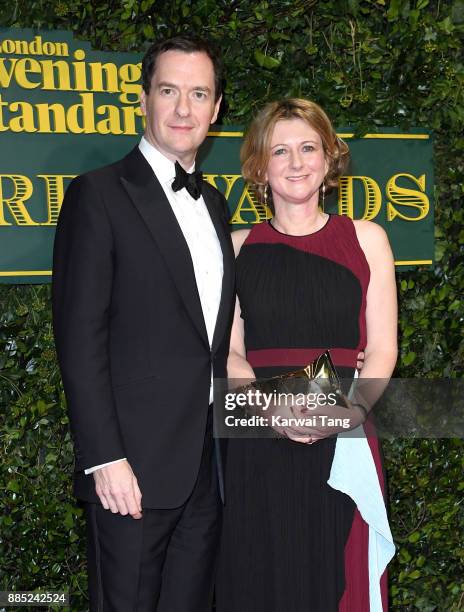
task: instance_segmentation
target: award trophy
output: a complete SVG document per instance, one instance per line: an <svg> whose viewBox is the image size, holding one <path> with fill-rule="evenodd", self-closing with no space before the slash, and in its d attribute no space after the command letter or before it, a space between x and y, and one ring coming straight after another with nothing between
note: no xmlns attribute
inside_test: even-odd
<svg viewBox="0 0 464 612"><path fill-rule="evenodd" d="M286 395L287 396L299 394L323 394L327 396L334 393L336 397L336 404L347 408L348 407L341 389L340 381L330 356L330 352L326 351L305 367L301 369L286 374L265 379L258 379L250 383L240 390L255 390L267 395L274 394L278 397Z"/></svg>

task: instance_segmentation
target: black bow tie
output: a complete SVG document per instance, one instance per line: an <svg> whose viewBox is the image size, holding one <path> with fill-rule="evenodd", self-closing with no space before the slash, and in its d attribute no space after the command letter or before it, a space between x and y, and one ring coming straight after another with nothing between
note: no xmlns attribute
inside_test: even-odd
<svg viewBox="0 0 464 612"><path fill-rule="evenodd" d="M185 187L188 192L194 199L200 198L203 179L202 171L198 170L192 173L187 173L181 165L176 160L175 165L176 175L172 185L173 192L176 192Z"/></svg>

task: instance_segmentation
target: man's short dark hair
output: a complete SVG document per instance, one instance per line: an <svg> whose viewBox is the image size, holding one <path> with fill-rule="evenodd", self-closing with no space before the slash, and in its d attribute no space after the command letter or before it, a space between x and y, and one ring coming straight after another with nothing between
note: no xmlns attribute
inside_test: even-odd
<svg viewBox="0 0 464 612"><path fill-rule="evenodd" d="M213 65L215 85L215 100L218 100L222 92L222 75L223 69L221 56L218 50L205 40L195 36L183 36L182 35L158 41L152 44L146 52L142 61L142 87L146 94L150 93L151 81L156 68L156 63L158 58L162 53L172 50L186 53L203 52L209 57Z"/></svg>

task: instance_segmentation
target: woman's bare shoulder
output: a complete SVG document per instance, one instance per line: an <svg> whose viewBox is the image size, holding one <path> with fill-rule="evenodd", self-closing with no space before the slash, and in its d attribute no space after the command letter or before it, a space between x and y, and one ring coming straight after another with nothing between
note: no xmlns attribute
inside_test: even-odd
<svg viewBox="0 0 464 612"><path fill-rule="evenodd" d="M353 222L359 243L365 254L368 260L373 259L382 258L392 259L391 249L386 231L378 224L374 222L365 220L354 220Z"/></svg>
<svg viewBox="0 0 464 612"><path fill-rule="evenodd" d="M352 220L358 237L362 237L365 239L385 239L387 236L385 231L379 224L372 221L362 220Z"/></svg>

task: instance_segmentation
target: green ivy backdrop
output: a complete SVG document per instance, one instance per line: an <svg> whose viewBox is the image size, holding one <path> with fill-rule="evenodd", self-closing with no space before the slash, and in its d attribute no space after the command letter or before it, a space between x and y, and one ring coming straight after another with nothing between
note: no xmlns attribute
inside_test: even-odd
<svg viewBox="0 0 464 612"><path fill-rule="evenodd" d="M464 67L463 62L464 0L276 0L257 2L244 0L12 0L0 4L0 24L9 26L68 29L100 49L140 51L156 37L190 30L213 38L224 51L227 73L226 102L223 123L245 123L266 100L291 95L313 98L324 107L337 125L355 125L359 134L384 126L432 128L435 132L436 204L436 268L398 272L401 352L396 375L407 377L462 377L464 357L463 325L464 263L463 195L464 163ZM73 611L88 610L85 592L84 535L82 516L70 493L72 452L52 337L49 286L0 286L0 446L0 589L70 589ZM391 523L399 551L390 568L391 610L451 611L464 609L464 465L462 440L400 440L384 443L390 495Z"/></svg>

